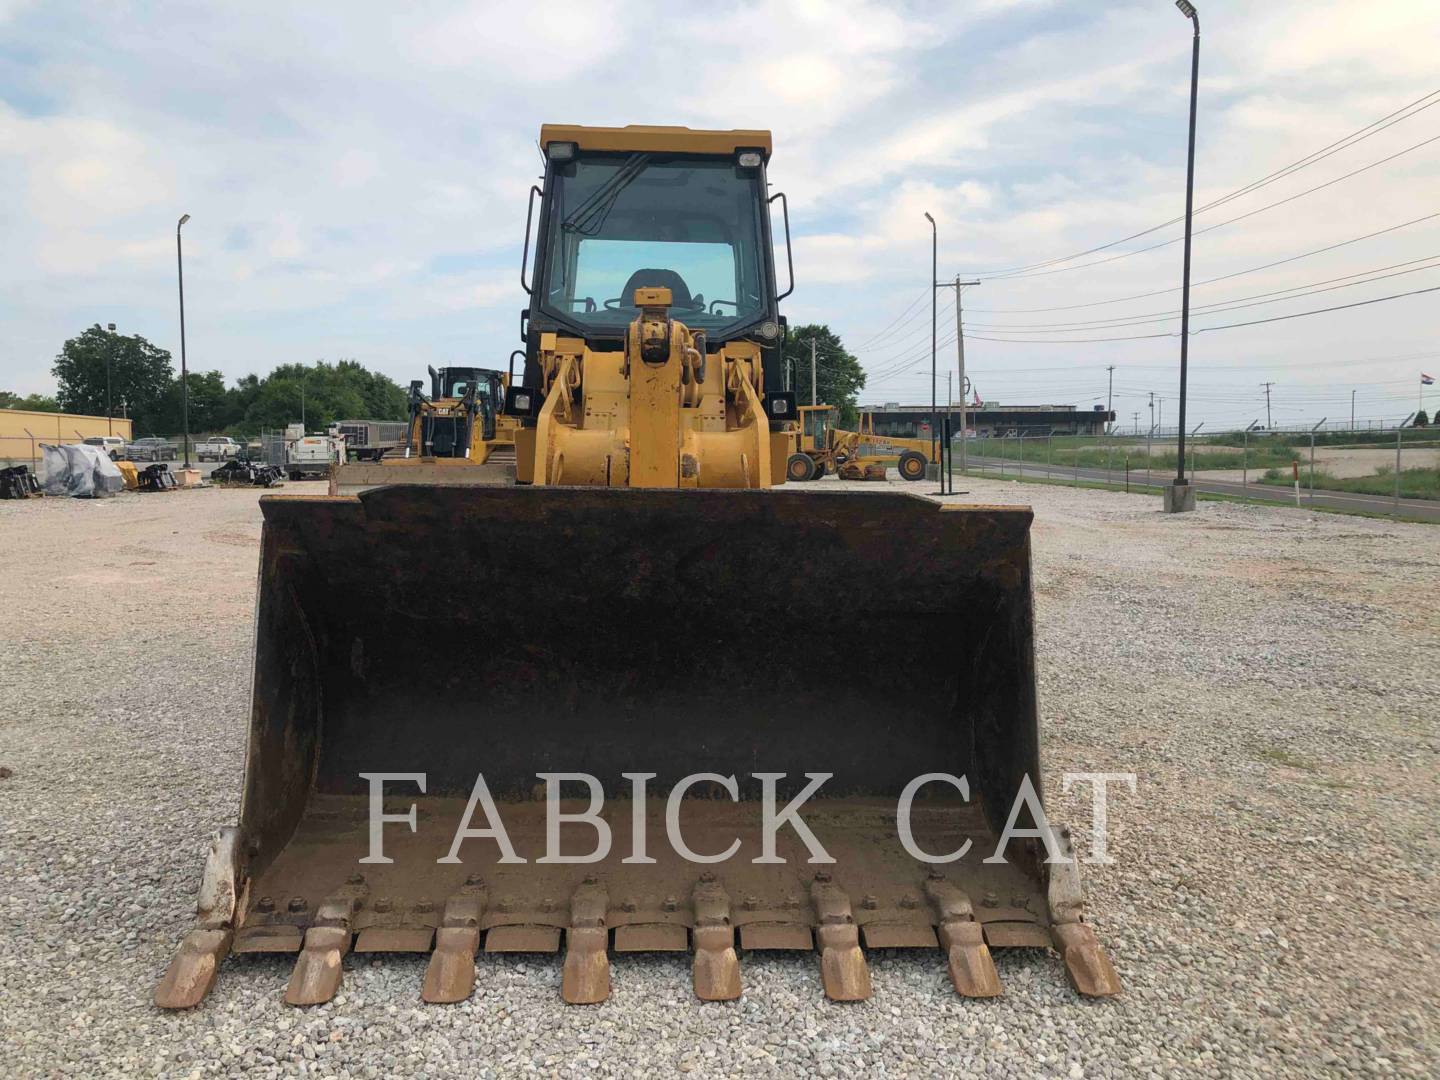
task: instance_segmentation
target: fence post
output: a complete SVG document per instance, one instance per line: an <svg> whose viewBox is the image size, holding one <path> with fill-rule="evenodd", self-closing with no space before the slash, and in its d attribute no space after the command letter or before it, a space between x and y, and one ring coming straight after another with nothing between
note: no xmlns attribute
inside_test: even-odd
<svg viewBox="0 0 1440 1080"><path fill-rule="evenodd" d="M1130 460L1128 454L1125 458L1125 490L1126 494L1130 494Z"/></svg>
<svg viewBox="0 0 1440 1080"><path fill-rule="evenodd" d="M1392 516L1398 516L1400 505L1401 481L1401 459L1403 427L1403 423L1397 430L1395 477L1394 496L1392 511Z"/></svg>
<svg viewBox="0 0 1440 1080"><path fill-rule="evenodd" d="M1147 434L1147 456L1146 483L1147 489L1152 487L1153 445L1153 439L1155 427L1153 422Z"/></svg>
<svg viewBox="0 0 1440 1080"><path fill-rule="evenodd" d="M1113 441L1107 440L1106 488L1111 485L1112 479L1113 449Z"/></svg>
<svg viewBox="0 0 1440 1080"><path fill-rule="evenodd" d="M1047 438L1047 457L1046 478L1049 480L1053 462L1053 430Z"/></svg>
<svg viewBox="0 0 1440 1080"><path fill-rule="evenodd" d="M1243 440L1242 463L1242 498L1248 502L1248 441L1249 427L1244 432Z"/></svg>

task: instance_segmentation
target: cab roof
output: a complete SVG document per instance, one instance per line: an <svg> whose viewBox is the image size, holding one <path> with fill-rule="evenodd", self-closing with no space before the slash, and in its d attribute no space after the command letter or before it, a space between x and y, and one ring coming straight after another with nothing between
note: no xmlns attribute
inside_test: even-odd
<svg viewBox="0 0 1440 1080"><path fill-rule="evenodd" d="M630 152L662 152L713 155L730 155L741 149L759 149L768 162L772 149L772 138L769 130L702 130L679 126L630 125L622 127L598 127L558 124L546 124L541 127L540 140L542 151L552 142L575 142L580 150Z"/></svg>

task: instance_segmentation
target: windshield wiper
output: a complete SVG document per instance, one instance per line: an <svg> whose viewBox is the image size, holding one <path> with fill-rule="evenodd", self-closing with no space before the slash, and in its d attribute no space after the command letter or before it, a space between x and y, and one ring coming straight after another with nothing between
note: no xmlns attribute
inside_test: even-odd
<svg viewBox="0 0 1440 1080"><path fill-rule="evenodd" d="M631 155L611 179L604 184L562 220L562 230L592 236L598 234L619 195L647 166L651 155L647 153L637 153Z"/></svg>

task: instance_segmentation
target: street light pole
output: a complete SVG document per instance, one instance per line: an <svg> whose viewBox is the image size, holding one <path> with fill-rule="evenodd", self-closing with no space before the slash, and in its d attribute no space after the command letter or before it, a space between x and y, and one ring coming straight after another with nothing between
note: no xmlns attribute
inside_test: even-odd
<svg viewBox="0 0 1440 1080"><path fill-rule="evenodd" d="M1179 11L1192 22L1193 34L1189 121L1186 201L1183 266L1181 347L1180 367L1177 470L1174 485L1181 488L1186 487L1185 461L1185 440L1187 388L1193 198L1200 28L1197 11L1191 0L1175 0ZM1176 493L1169 508L1172 512L1188 508L1193 509L1193 504Z"/></svg>
<svg viewBox="0 0 1440 1080"><path fill-rule="evenodd" d="M937 475L940 480L940 493L945 494L944 471L939 467L938 452L939 445L937 386L938 379L937 362L937 309L938 287L938 231L935 220L927 210L923 215L930 223L932 230L932 276L931 283L932 305L932 346L931 350L932 368L932 410L930 418L932 441L932 459L937 467Z"/></svg>
<svg viewBox="0 0 1440 1080"><path fill-rule="evenodd" d="M105 434L114 436L115 430L115 410L111 408L109 393L109 370L115 359L115 323L106 323L109 333L109 347L105 352Z"/></svg>
<svg viewBox="0 0 1440 1080"><path fill-rule="evenodd" d="M184 457L184 468L188 470L191 466L188 415L188 372L186 352L183 286L183 259L181 237L181 227L190 220L190 215L186 213L179 218L176 230L177 252L177 276L179 288L180 326L182 363L181 377L182 389L182 418Z"/></svg>

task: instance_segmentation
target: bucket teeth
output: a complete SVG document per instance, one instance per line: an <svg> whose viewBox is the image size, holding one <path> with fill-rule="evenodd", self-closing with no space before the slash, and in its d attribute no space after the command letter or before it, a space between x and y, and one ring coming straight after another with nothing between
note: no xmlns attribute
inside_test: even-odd
<svg viewBox="0 0 1440 1080"><path fill-rule="evenodd" d="M595 1004L607 999L610 992L610 969L607 948L608 931L602 927L571 927L566 933L566 951L562 981L562 997L568 1004Z"/></svg>
<svg viewBox="0 0 1440 1080"><path fill-rule="evenodd" d="M476 978L475 957L480 941L479 929L454 927L437 929L434 949L424 977L421 995L424 1002L436 1004L460 1002L467 999L473 991Z"/></svg>
<svg viewBox="0 0 1440 1080"><path fill-rule="evenodd" d="M422 988L422 1000L429 1003L452 1003L466 1000L473 991L475 980L475 958L480 942L480 921L485 909L487 895L484 885L472 879L447 901L441 924L435 934L435 947L426 972Z"/></svg>
<svg viewBox="0 0 1440 1080"><path fill-rule="evenodd" d="M348 927L312 926L305 934L304 943L291 976L285 996L286 1004L301 1006L323 1004L333 998L341 983L343 955L349 951L351 934Z"/></svg>
<svg viewBox="0 0 1440 1080"><path fill-rule="evenodd" d="M183 1009L195 1006L206 996L214 984L220 963L230 951L233 936L229 929L209 929L199 928L187 933L155 991L154 999L157 1006L169 1009Z"/></svg>
<svg viewBox="0 0 1440 1080"><path fill-rule="evenodd" d="M820 923L816 939L821 953L821 976L826 995L833 1001L859 1001L871 997L871 982L867 964L859 944L859 928L855 923L849 898L841 889L831 883L828 875L818 875L811 889L812 902Z"/></svg>
<svg viewBox="0 0 1440 1080"><path fill-rule="evenodd" d="M939 932L941 947L946 950L948 971L955 990L962 996L980 998L1000 996L1003 992L990 950L985 942L981 925L972 920L942 924Z"/></svg>
<svg viewBox="0 0 1440 1080"><path fill-rule="evenodd" d="M735 932L731 921L729 896L721 884L712 877L706 876L696 885L693 895L695 918L693 939L694 955L692 970L694 990L697 997L706 1001L726 1001L738 999L742 993L739 965L735 949Z"/></svg>
<svg viewBox="0 0 1440 1080"><path fill-rule="evenodd" d="M562 980L562 997L569 1004L594 1004L606 1000L610 992L610 969L608 955L608 894L595 878L590 877L576 890L571 903L571 921L566 933L566 951Z"/></svg>
<svg viewBox="0 0 1440 1080"><path fill-rule="evenodd" d="M965 997L992 997L1002 995L1002 990L991 953L985 941L982 925L975 920L968 895L936 872L926 882L925 891L938 917L940 946L947 952L947 966L955 991Z"/></svg>
<svg viewBox="0 0 1440 1080"><path fill-rule="evenodd" d="M1078 993L1092 997L1107 997L1121 993L1121 984L1102 946L1091 928L1084 923L1074 922L1052 926L1052 935L1055 945L1063 960L1069 980Z"/></svg>
<svg viewBox="0 0 1440 1080"><path fill-rule="evenodd" d="M324 901L317 910L315 921L305 933L302 948L291 976L285 998L288 1004L300 1006L322 1004L332 999L341 984L343 956L351 949L352 921L356 911L368 891L358 876Z"/></svg>
<svg viewBox="0 0 1440 1080"><path fill-rule="evenodd" d="M835 1001L859 1001L871 997L871 982L867 964L859 945L858 927L852 925L821 925L817 934L821 951L821 969L822 981L827 997Z"/></svg>

